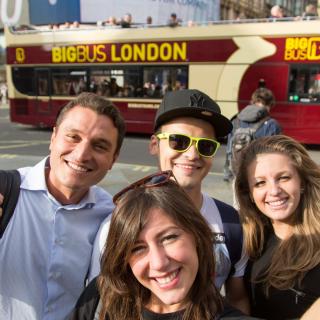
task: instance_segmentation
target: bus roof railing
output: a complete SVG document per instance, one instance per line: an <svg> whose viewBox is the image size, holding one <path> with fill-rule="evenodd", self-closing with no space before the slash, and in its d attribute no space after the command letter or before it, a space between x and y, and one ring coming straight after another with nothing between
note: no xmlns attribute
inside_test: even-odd
<svg viewBox="0 0 320 320"><path fill-rule="evenodd" d="M26 25L8 26L11 33L31 33L48 32L73 31L105 29L122 29L122 25L107 25L100 21L96 23L82 23L77 27L65 27L64 23L56 24L58 27L56 28L52 25ZM226 20L204 21L196 21L182 22L178 25L171 28L185 27L188 26L190 27L197 26L222 25L239 24L250 23L267 23L292 21L304 21L319 20L320 18L311 16L312 17L295 17L273 18L246 19ZM136 23L132 23L127 30L139 28L155 28L172 27L167 24L154 24Z"/></svg>

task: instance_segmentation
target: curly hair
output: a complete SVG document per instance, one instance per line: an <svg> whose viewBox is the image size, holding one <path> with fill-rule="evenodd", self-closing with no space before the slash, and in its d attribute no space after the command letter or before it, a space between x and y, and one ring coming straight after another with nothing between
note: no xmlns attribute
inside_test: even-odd
<svg viewBox="0 0 320 320"><path fill-rule="evenodd" d="M104 320L107 314L112 320L132 320L141 319L141 311L151 297L150 290L142 286L134 276L129 265L129 259L134 245L146 222L150 210L154 208L160 208L181 228L193 236L195 240L199 263L199 267L195 281L189 292L189 304L184 313L183 319L204 320L212 319L222 308L220 295L214 284L215 260L213 252L213 234L208 224L193 204L187 194L174 181L170 181L160 187L146 188L140 187L124 194L120 199L113 214L105 249L101 262L101 273L98 279L98 285L102 307L99 320Z"/></svg>
<svg viewBox="0 0 320 320"><path fill-rule="evenodd" d="M256 158L260 154L270 154L275 153L287 156L297 171L301 181L301 187L303 190L294 220L293 234L288 239L282 240L278 248L274 252L270 265L262 281L267 292L271 286L281 290L290 289L296 282L300 283L307 272L317 266L320 262L320 170L318 165L313 161L305 148L299 143L293 139L283 135L274 135L276 136L264 137L256 140L243 150L239 165L239 170L235 182L235 186L236 194L240 209L239 212L243 224L245 245L248 254L251 259L258 258L263 253L263 249L266 243L268 230L272 230L270 219L260 212L252 200L248 180L248 167Z"/></svg>

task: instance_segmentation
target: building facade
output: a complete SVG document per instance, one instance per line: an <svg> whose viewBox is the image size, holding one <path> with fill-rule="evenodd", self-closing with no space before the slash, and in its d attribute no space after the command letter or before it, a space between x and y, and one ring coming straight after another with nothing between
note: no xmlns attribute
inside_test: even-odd
<svg viewBox="0 0 320 320"><path fill-rule="evenodd" d="M265 0L221 0L220 4L221 20L251 19L254 18L265 18L270 16L270 9L275 5L279 5L283 7L284 13L286 17L292 17L301 16L304 11L305 6L308 4L313 4L318 5L318 11L320 6L320 1L300 0L301 1L291 0L275 0L271 1Z"/></svg>

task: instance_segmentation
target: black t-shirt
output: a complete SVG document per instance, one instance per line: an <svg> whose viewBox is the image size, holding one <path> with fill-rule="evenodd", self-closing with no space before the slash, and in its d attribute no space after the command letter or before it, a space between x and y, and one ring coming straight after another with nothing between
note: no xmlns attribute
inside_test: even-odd
<svg viewBox="0 0 320 320"><path fill-rule="evenodd" d="M270 295L266 296L262 284L250 281L249 290L251 293L252 306L251 307L253 316L259 317L272 320L279 320L300 318L303 314L320 295L320 265L319 265L308 272L302 281L301 285L296 284L293 289L285 290L280 290L272 287L268 290ZM273 253L277 248L280 241L273 233L269 236L263 255L258 259L251 263L251 267L249 267L245 279L258 279L266 270L270 264Z"/></svg>

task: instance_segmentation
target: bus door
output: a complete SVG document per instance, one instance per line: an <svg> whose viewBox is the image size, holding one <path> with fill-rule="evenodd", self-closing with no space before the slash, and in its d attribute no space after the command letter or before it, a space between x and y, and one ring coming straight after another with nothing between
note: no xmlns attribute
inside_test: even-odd
<svg viewBox="0 0 320 320"><path fill-rule="evenodd" d="M36 69L35 71L36 91L36 110L37 114L46 114L50 115L52 112L52 103L51 99L52 91L51 93L50 73L49 69L42 68L40 69Z"/></svg>

